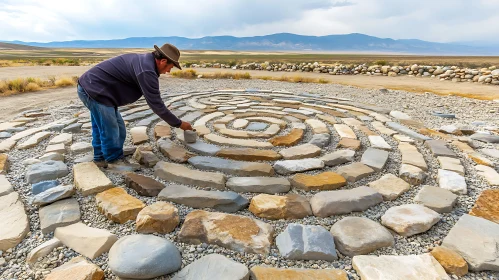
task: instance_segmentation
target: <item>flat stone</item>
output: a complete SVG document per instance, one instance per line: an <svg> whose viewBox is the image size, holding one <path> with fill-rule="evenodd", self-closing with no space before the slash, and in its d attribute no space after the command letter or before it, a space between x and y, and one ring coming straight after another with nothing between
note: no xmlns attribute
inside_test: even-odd
<svg viewBox="0 0 499 280"><path fill-rule="evenodd" d="M303 129L293 128L287 135L281 136L277 136L269 140L270 143L274 146L292 146L298 143L302 139L304 134L304 130Z"/></svg>
<svg viewBox="0 0 499 280"><path fill-rule="evenodd" d="M368 136L372 149L373 148L390 151L392 150L392 147L384 140L382 136Z"/></svg>
<svg viewBox="0 0 499 280"><path fill-rule="evenodd" d="M495 158L495 159L499 159L499 150L495 149L491 149L485 148L486 149L481 149L480 152L488 156Z"/></svg>
<svg viewBox="0 0 499 280"><path fill-rule="evenodd" d="M382 150L370 147L366 150L362 156L361 160L361 164L362 163L370 167L377 172L381 171L385 166L388 160L389 154L387 151Z"/></svg>
<svg viewBox="0 0 499 280"><path fill-rule="evenodd" d="M482 165L478 165L474 167L479 175L484 177L490 186L499 186L499 175L497 171L495 171L495 169L488 166Z"/></svg>
<svg viewBox="0 0 499 280"><path fill-rule="evenodd" d="M348 149L350 149L355 151L361 148L361 143L359 140L347 138L342 138L338 143L336 148L339 149L343 148Z"/></svg>
<svg viewBox="0 0 499 280"><path fill-rule="evenodd" d="M55 153L64 154L66 153L66 149L63 142L58 144L52 144L48 145L45 151L45 153L50 153L54 152Z"/></svg>
<svg viewBox="0 0 499 280"><path fill-rule="evenodd" d="M440 169L438 171L438 177L439 187L449 190L456 194L466 194L467 192L467 185L464 177L456 172Z"/></svg>
<svg viewBox="0 0 499 280"><path fill-rule="evenodd" d="M497 204L497 200L499 197L499 190L492 189L488 189L483 191L478 198L475 203L469 214L475 216L483 218L499 224L499 205Z"/></svg>
<svg viewBox="0 0 499 280"><path fill-rule="evenodd" d="M412 119L408 114L398 111L391 111L390 113L390 117L391 116L397 119L402 120L408 120Z"/></svg>
<svg viewBox="0 0 499 280"><path fill-rule="evenodd" d="M380 248L393 246L395 242L394 238L390 232L384 227L378 223L369 219L362 217L345 217L333 225L330 231L334 239L337 249L344 255L352 257L356 255L366 255Z"/></svg>
<svg viewBox="0 0 499 280"><path fill-rule="evenodd" d="M56 238L53 238L49 240L44 242L38 246L31 250L26 258L26 262L31 268L38 260L38 259L42 258L50 254L55 248L63 246L62 242Z"/></svg>
<svg viewBox="0 0 499 280"><path fill-rule="evenodd" d="M34 147L40 143L43 140L50 137L52 134L51 132L47 132L43 131L44 132L39 132L35 134L27 140L19 145L18 146L17 148L20 149L26 149Z"/></svg>
<svg viewBox="0 0 499 280"><path fill-rule="evenodd" d="M370 167L364 164L359 162L355 162L348 165L342 166L337 169L336 172L342 176L348 181L346 182L352 182L352 183L367 177L375 173L375 170L374 170Z"/></svg>
<svg viewBox="0 0 499 280"><path fill-rule="evenodd" d="M165 185L159 182L152 178L137 174L133 173L126 173L125 176L125 182L126 186L130 188L135 190L139 195L153 197L158 195L165 187Z"/></svg>
<svg viewBox="0 0 499 280"><path fill-rule="evenodd" d="M443 118L455 118L455 114L444 113L436 112L432 112L432 115L437 116Z"/></svg>
<svg viewBox="0 0 499 280"><path fill-rule="evenodd" d="M245 119L236 119L233 124L233 127L237 129L241 129L246 127L248 125L249 121Z"/></svg>
<svg viewBox="0 0 499 280"><path fill-rule="evenodd" d="M474 140L477 140L482 142L491 143L499 143L499 136L497 135L493 135L481 133L476 133L470 136L470 138Z"/></svg>
<svg viewBox="0 0 499 280"><path fill-rule="evenodd" d="M440 166L442 169L452 171L464 176L465 172L464 168L461 163L460 159L448 157L440 156L436 159L438 159Z"/></svg>
<svg viewBox="0 0 499 280"><path fill-rule="evenodd" d="M70 150L72 154L79 154L88 152L93 151L93 147L91 143L82 142L78 142L71 145Z"/></svg>
<svg viewBox="0 0 499 280"><path fill-rule="evenodd" d="M66 145L71 145L73 141L71 133L63 133L61 134L56 136L50 140L49 145L61 144Z"/></svg>
<svg viewBox="0 0 499 280"><path fill-rule="evenodd" d="M469 154L466 156L479 165L483 165L491 167L493 167L495 166L494 162L493 162L480 154L476 152Z"/></svg>
<svg viewBox="0 0 499 280"><path fill-rule="evenodd" d="M85 196L92 194L98 193L111 188L115 186L113 184L106 176L93 162L86 162L84 163L79 163L73 166L73 174L75 187Z"/></svg>
<svg viewBox="0 0 499 280"><path fill-rule="evenodd" d="M347 185L346 179L342 176L336 173L332 172L325 172L314 175L302 174L297 174L290 178L289 180L292 186L299 189L306 191L315 190L334 190L342 187Z"/></svg>
<svg viewBox="0 0 499 280"><path fill-rule="evenodd" d="M424 206L433 210L439 213L447 213L451 212L453 208L457 201L458 196L448 190L437 187L429 186L425 185L417 194L414 199L415 202L423 204Z"/></svg>
<svg viewBox="0 0 499 280"><path fill-rule="evenodd" d="M285 193L289 191L291 185L289 181L284 178L268 177L232 177L227 180L226 186L232 190L236 192L243 192L266 193L270 194L281 193Z"/></svg>
<svg viewBox="0 0 499 280"><path fill-rule="evenodd" d="M11 184L5 176L6 175L0 175L0 197L8 194L14 191L12 186Z"/></svg>
<svg viewBox="0 0 499 280"><path fill-rule="evenodd" d="M396 134L397 132L388 128L387 127L383 125L383 123L375 121L371 123L374 128L382 134L385 134L390 136Z"/></svg>
<svg viewBox="0 0 499 280"><path fill-rule="evenodd" d="M27 182L31 184L37 183L43 181L51 180L63 177L69 174L68 167L63 162L59 161L46 161L40 163L34 164L28 167L28 170L26 174Z"/></svg>
<svg viewBox="0 0 499 280"><path fill-rule="evenodd" d="M272 242L273 228L272 226L261 221L244 216L235 215L213 212L208 212L200 210L195 210L186 215L185 221L178 235L178 241L186 243L197 244L205 243L210 244L214 244L239 252L243 252L267 255L270 251L270 246Z"/></svg>
<svg viewBox="0 0 499 280"><path fill-rule="evenodd" d="M425 146L429 148L433 155L437 157L440 156L455 158L459 157L451 150L447 147L445 141L441 140L428 140L426 141L425 142Z"/></svg>
<svg viewBox="0 0 499 280"><path fill-rule="evenodd" d="M257 131L266 129L268 126L268 124L260 122L252 122L247 125L246 129L252 131Z"/></svg>
<svg viewBox="0 0 499 280"><path fill-rule="evenodd" d="M312 138L308 143L319 147L322 148L323 148L327 147L330 143L330 134L314 134L312 137Z"/></svg>
<svg viewBox="0 0 499 280"><path fill-rule="evenodd" d="M249 269L244 265L219 254L210 254L193 262L185 267L171 279L174 280L189 280L206 279L229 280L249 280Z"/></svg>
<svg viewBox="0 0 499 280"><path fill-rule="evenodd" d="M335 124L333 125L337 133L339 134L340 138L346 138L353 139L357 139L357 137L354 132L351 128L344 124Z"/></svg>
<svg viewBox="0 0 499 280"><path fill-rule="evenodd" d="M409 137L404 135L396 134L397 135L393 135L393 138L400 142L414 143L415 141L415 140Z"/></svg>
<svg viewBox="0 0 499 280"><path fill-rule="evenodd" d="M42 155L39 159L41 161L39 162L52 161L59 161L63 162L65 158L63 154L58 153L54 152L53 152Z"/></svg>
<svg viewBox="0 0 499 280"><path fill-rule="evenodd" d="M463 276L468 273L468 264L460 255L453 251L447 248L439 246L435 248L430 252L433 257L439 262L448 274L452 274L458 276Z"/></svg>
<svg viewBox="0 0 499 280"><path fill-rule="evenodd" d="M231 191L226 192L216 191L209 191L199 190L180 185L170 185L159 193L158 198L160 200L165 200L195 208L212 208L219 211L228 212L235 212L245 208L249 204L249 200L236 193Z"/></svg>
<svg viewBox="0 0 499 280"><path fill-rule="evenodd" d="M195 156L196 155L188 151L181 146L176 144L169 139L165 138L161 138L157 143L159 150L167 157L172 161L182 163L187 162L187 160L191 157Z"/></svg>
<svg viewBox="0 0 499 280"><path fill-rule="evenodd" d="M0 132L0 139L4 139L9 138L13 135L12 134L8 132Z"/></svg>
<svg viewBox="0 0 499 280"><path fill-rule="evenodd" d="M43 181L32 185L32 194L35 195L36 195L45 191L51 188L55 187L59 185L59 182L56 180L52 180L48 181Z"/></svg>
<svg viewBox="0 0 499 280"><path fill-rule="evenodd" d="M62 132L65 133L79 133L81 131L83 123L75 123L70 125L69 125L62 129Z"/></svg>
<svg viewBox="0 0 499 280"><path fill-rule="evenodd" d="M321 148L312 144L306 143L308 144L304 144L284 149L279 152L283 157L283 158L287 160L296 159L301 159L315 157L321 154Z"/></svg>
<svg viewBox="0 0 499 280"><path fill-rule="evenodd" d="M250 162L229 160L212 157L197 156L189 159L188 162L196 168L203 170L210 170L223 172L234 175L243 176L271 176L275 173L271 165L266 163L256 163Z"/></svg>
<svg viewBox="0 0 499 280"><path fill-rule="evenodd" d="M321 120L328 122L330 124L337 124L337 123L336 119L332 116L326 115L317 115L317 117Z"/></svg>
<svg viewBox="0 0 499 280"><path fill-rule="evenodd" d="M182 264L181 255L179 251L172 242L160 237L152 235L134 234L122 238L113 245L109 252L109 260L108 265L113 274L121 278L142 279L148 279L172 273L180 269Z"/></svg>
<svg viewBox="0 0 499 280"><path fill-rule="evenodd" d="M274 220L281 219L301 219L306 217L312 215L310 205L306 197L295 194L289 194L285 196L281 196L265 194L259 194L251 199L251 203L249 209L255 216L262 218Z"/></svg>
<svg viewBox="0 0 499 280"><path fill-rule="evenodd" d="M75 193L75 188L71 185L59 185L61 186L56 186L38 194L34 196L31 202L34 205L41 206L52 203L59 200L70 197Z"/></svg>
<svg viewBox="0 0 499 280"><path fill-rule="evenodd" d="M132 137L132 143L135 145L141 144L146 142L150 139L149 138L147 134L147 126L138 126L130 129L131 139Z"/></svg>
<svg viewBox="0 0 499 280"><path fill-rule="evenodd" d="M152 123L156 121L161 118L157 115L155 114L147 118L143 119L136 123L136 126L148 126Z"/></svg>
<svg viewBox="0 0 499 280"><path fill-rule="evenodd" d="M305 120L305 123L311 127L314 134L329 134L330 132L325 123L319 120L315 119L309 119Z"/></svg>
<svg viewBox="0 0 499 280"><path fill-rule="evenodd" d="M294 269L290 268L288 269L276 268L259 266L255 266L251 268L251 279L258 280L276 279L283 280L305 279L308 280L349 280L346 272L342 270L334 269Z"/></svg>
<svg viewBox="0 0 499 280"><path fill-rule="evenodd" d="M18 141L11 138L9 138L0 142L0 153L7 152L9 152L16 144L17 142Z"/></svg>
<svg viewBox="0 0 499 280"><path fill-rule="evenodd" d="M332 235L322 226L305 225L290 223L283 232L276 237L276 244L281 255L286 259L299 260L320 260L333 261L338 259L335 248L335 241Z"/></svg>
<svg viewBox="0 0 499 280"><path fill-rule="evenodd" d="M138 214L136 220L136 231L139 233L153 233L166 234L171 232L179 225L180 221L177 208L171 204L163 201L158 201L142 209Z"/></svg>
<svg viewBox="0 0 499 280"><path fill-rule="evenodd" d="M171 132L171 128L166 122L162 121L159 121L154 127L154 134L156 139L165 138L171 138L172 133Z"/></svg>
<svg viewBox="0 0 499 280"><path fill-rule="evenodd" d="M422 183L426 177L426 175L422 169L418 167L412 165L406 164L402 164L399 171L399 177L408 183L412 185L418 185Z"/></svg>
<svg viewBox="0 0 499 280"><path fill-rule="evenodd" d="M357 129L361 126L363 126L363 123L358 120L354 118L342 118L343 123L347 124L349 126L353 127Z"/></svg>
<svg viewBox="0 0 499 280"><path fill-rule="evenodd" d="M68 262L54 269L46 276L45 280L65 280L69 279L76 280L89 280L87 279L96 280L103 280L105 275L104 271L98 266L88 261L82 257L75 257Z"/></svg>
<svg viewBox="0 0 499 280"><path fill-rule="evenodd" d="M403 236L407 237L427 231L440 220L441 216L437 212L418 204L405 204L405 205L390 207L381 218L381 223L385 226L390 228Z"/></svg>
<svg viewBox="0 0 499 280"><path fill-rule="evenodd" d="M386 125L390 128L398 132L417 140L422 141L431 140L431 138L413 131L407 127L397 123L393 122L387 122Z"/></svg>
<svg viewBox="0 0 499 280"><path fill-rule="evenodd" d="M209 134L204 135L204 138L210 142L221 145L239 146L243 147L258 148L272 148L273 146L271 143L267 142L263 142L255 140L247 139L240 139L228 138L211 133Z"/></svg>
<svg viewBox="0 0 499 280"><path fill-rule="evenodd" d="M459 128L455 125L445 125L441 127L440 127L438 131L443 133L457 135L463 135Z"/></svg>
<svg viewBox="0 0 499 280"><path fill-rule="evenodd" d="M482 218L464 214L458 221L443 240L442 245L444 247L453 250L464 258L468 264L470 270L475 271L491 270L492 271L499 271L499 256L496 251L499 245L499 224L493 222Z"/></svg>
<svg viewBox="0 0 499 280"><path fill-rule="evenodd" d="M136 149L138 150L134 153L134 157L139 163L140 164L150 168L154 167L160 160L160 159L154 152L150 151L143 151L139 149Z"/></svg>
<svg viewBox="0 0 499 280"><path fill-rule="evenodd" d="M374 205L381 203L383 199L382 195L369 187L362 186L352 189L320 192L316 194L311 198L310 202L314 215L318 217L326 217L341 214L345 214L356 211L363 211Z"/></svg>
<svg viewBox="0 0 499 280"><path fill-rule="evenodd" d="M415 146L408 143L402 142L401 144L400 142L398 147L402 155L402 164L407 164L415 166L425 171L429 169L428 168L423 156L418 150Z"/></svg>
<svg viewBox="0 0 499 280"><path fill-rule="evenodd" d="M322 169L324 166L324 162L319 159L312 158L312 159L287 160L277 161L273 166L275 170L278 174L285 175L294 173L307 171L317 169Z"/></svg>
<svg viewBox="0 0 499 280"><path fill-rule="evenodd" d="M117 187L109 189L97 194L95 198L98 210L109 219L115 222L120 223L124 223L130 220L135 220L138 214L146 205L140 200L130 195L122 188Z"/></svg>
<svg viewBox="0 0 499 280"><path fill-rule="evenodd" d="M26 214L24 206L17 192L12 192L2 196L0 196L0 221L2 221L2 225L0 228L0 250L5 251L18 245L24 238L30 230L29 220Z"/></svg>
<svg viewBox="0 0 499 280"><path fill-rule="evenodd" d="M185 166L179 164L171 163L160 161L154 168L156 176L166 181L171 181L183 184L201 186L199 187L204 187L220 189L225 189L226 176L220 173L208 172L190 169Z"/></svg>
<svg viewBox="0 0 499 280"><path fill-rule="evenodd" d="M421 255L393 256L376 256L366 255L354 256L352 260L352 264L358 275L364 280L393 279L416 280L449 280L451 279L446 273L443 267L429 254L425 254Z"/></svg>
<svg viewBox="0 0 499 280"><path fill-rule="evenodd" d="M331 153L327 154L326 154L320 158L327 166L334 166L353 161L355 155L355 151L346 149L344 150L337 150Z"/></svg>
<svg viewBox="0 0 499 280"><path fill-rule="evenodd" d="M273 161L283 158L280 154L272 150L264 150L248 148L224 148L219 150L216 154L217 157L225 158L229 159L245 161Z"/></svg>
<svg viewBox="0 0 499 280"><path fill-rule="evenodd" d="M117 236L111 233L107 230L89 227L80 222L64 227L58 227L55 231L54 236L60 240L64 245L85 256L91 259L95 259L103 253L108 252L112 245L118 240Z"/></svg>
<svg viewBox="0 0 499 280"><path fill-rule="evenodd" d="M49 205L42 207L39 211L40 223L40 227L43 234L47 234L50 233L59 227L62 227L79 222L80 220L80 211L78 201L75 199L71 198L69 199L61 200Z"/></svg>
<svg viewBox="0 0 499 280"><path fill-rule="evenodd" d="M390 200L388 201L394 200L402 194L410 189L410 185L406 182L398 177L392 174L385 174L379 179L375 181L368 183L369 186L377 191L383 196L384 200Z"/></svg>

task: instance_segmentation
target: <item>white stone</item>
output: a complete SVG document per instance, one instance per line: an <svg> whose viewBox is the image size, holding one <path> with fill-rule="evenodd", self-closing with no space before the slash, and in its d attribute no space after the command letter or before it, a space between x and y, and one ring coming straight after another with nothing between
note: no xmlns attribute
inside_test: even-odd
<svg viewBox="0 0 499 280"><path fill-rule="evenodd" d="M440 220L441 216L437 212L418 204L405 204L405 205L390 207L381 218L381 223L386 226L392 229L401 235L407 237L427 231Z"/></svg>
<svg viewBox="0 0 499 280"><path fill-rule="evenodd" d="M51 132L47 132L43 131L44 132L39 132L35 134L27 140L19 145L18 146L17 148L20 149L26 149L34 147L43 140L51 136L52 134Z"/></svg>
<svg viewBox="0 0 499 280"><path fill-rule="evenodd" d="M233 126L233 127L237 129L241 129L246 127L248 125L249 121L245 119L238 119L234 121Z"/></svg>
<svg viewBox="0 0 499 280"><path fill-rule="evenodd" d="M92 144L90 143L82 142L79 142L72 144L70 148L72 154L79 154L88 152L93 150Z"/></svg>
<svg viewBox="0 0 499 280"><path fill-rule="evenodd" d="M495 171L496 170L488 166L482 165L478 165L474 167L477 171L477 173L485 178L489 185L494 186L499 186L499 173Z"/></svg>
<svg viewBox="0 0 499 280"><path fill-rule="evenodd" d="M413 119L407 114L399 111L391 111L390 113L390 117L391 116L397 119L402 120L409 120Z"/></svg>
<svg viewBox="0 0 499 280"><path fill-rule="evenodd" d="M61 144L67 145L71 145L73 140L72 138L72 134L70 133L63 133L61 134L56 136L50 140L49 145L58 144L63 143Z"/></svg>
<svg viewBox="0 0 499 280"><path fill-rule="evenodd" d="M370 142L372 148L374 148L391 151L392 149L392 147L384 140L382 136L377 136L370 135L368 138Z"/></svg>
<svg viewBox="0 0 499 280"><path fill-rule="evenodd" d="M441 188L449 190L456 194L466 194L467 192L467 185L464 177L458 173L451 171L440 169L438 171L438 179L439 185Z"/></svg>

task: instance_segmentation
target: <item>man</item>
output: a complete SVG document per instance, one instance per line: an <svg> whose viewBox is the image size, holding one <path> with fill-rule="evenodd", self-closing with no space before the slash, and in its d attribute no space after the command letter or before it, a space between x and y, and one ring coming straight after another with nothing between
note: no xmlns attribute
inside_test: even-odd
<svg viewBox="0 0 499 280"><path fill-rule="evenodd" d="M170 125L185 130L192 130L191 124L182 121L170 112L166 107L160 96L159 83L158 77L162 74L169 73L174 66L181 70L179 63L180 52L176 47L170 44L164 44L160 49L154 44L155 52L144 54L124 54L99 63L83 74L79 79L77 89L79 98L90 111L91 116L94 156L94 162L100 167L107 167L108 163L118 163L124 157L123 146L126 136L126 128L123 120L117 107L133 103L143 96L153 112Z"/></svg>

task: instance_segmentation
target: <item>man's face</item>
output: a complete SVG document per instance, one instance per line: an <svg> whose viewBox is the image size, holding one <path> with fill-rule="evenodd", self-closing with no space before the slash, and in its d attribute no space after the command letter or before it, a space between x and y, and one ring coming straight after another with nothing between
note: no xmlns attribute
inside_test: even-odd
<svg viewBox="0 0 499 280"><path fill-rule="evenodd" d="M171 69L175 66L174 65L173 63L168 64L166 59L161 59L159 65L158 69L160 73L161 74L170 73Z"/></svg>

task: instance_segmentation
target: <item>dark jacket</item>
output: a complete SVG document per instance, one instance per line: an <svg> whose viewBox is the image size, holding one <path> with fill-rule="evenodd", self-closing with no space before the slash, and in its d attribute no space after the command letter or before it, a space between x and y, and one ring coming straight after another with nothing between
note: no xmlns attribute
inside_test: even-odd
<svg viewBox="0 0 499 280"><path fill-rule="evenodd" d="M115 57L102 62L93 67L83 74L79 79L79 83L91 98L104 105L112 107L117 107L136 102L142 95L150 107L158 116L170 125L174 127L179 127L182 121L178 118L167 109L161 97L159 89L159 73L152 53L146 54L126 54Z"/></svg>

